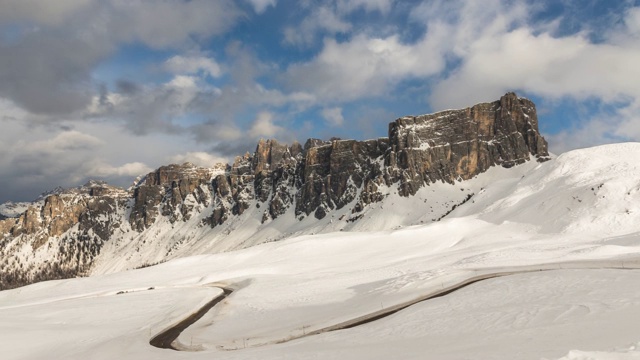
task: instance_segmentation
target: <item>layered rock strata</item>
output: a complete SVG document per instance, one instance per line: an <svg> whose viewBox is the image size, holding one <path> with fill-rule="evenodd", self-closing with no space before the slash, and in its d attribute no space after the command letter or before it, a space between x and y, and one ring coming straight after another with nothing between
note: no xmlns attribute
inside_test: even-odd
<svg viewBox="0 0 640 360"><path fill-rule="evenodd" d="M149 231L163 217L171 223L189 221L195 214L207 213L199 225L214 228L243 213L252 206L261 208L263 223L287 215L301 219L311 215L320 220L332 211L349 205L353 213L360 212L369 204L381 201L391 188L402 196L412 196L422 187L435 182L451 183L472 178L493 166L511 167L534 158L542 161L548 158L547 143L539 132L535 104L510 92L497 101L479 104L462 110L448 110L429 115L407 116L396 120L389 125L388 137L363 141L310 139L304 144L285 145L273 140L260 140L254 153L237 157L233 164L204 168L189 164L164 166L148 174L133 187L126 191L95 182L81 188L48 196L42 206L30 208L17 218L0 219L0 255L5 256L27 243L34 251L46 244L56 243L61 252L72 251L76 260L69 263L77 269L88 267L115 230L140 232Z"/></svg>

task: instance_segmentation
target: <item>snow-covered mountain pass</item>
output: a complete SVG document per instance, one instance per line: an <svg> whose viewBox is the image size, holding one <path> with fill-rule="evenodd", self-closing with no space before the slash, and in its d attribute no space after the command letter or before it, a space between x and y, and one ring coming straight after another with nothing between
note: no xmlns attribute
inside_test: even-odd
<svg viewBox="0 0 640 360"><path fill-rule="evenodd" d="M640 183L640 144L628 143L573 151L541 164L532 162L510 169L495 168L464 183L430 185L411 198L389 196L365 212L356 229L314 235L308 234L226 253L186 257L143 269L70 280L45 282L0 293L0 343L8 359L66 358L71 359L209 358L226 359L459 359L463 358L500 359L577 359L584 355L612 359L637 357L634 347L640 340L640 269ZM191 351L180 352L152 347L148 341L221 294L214 286L232 287L235 291L178 336L178 342ZM349 329L304 336L314 331L403 304L488 273L502 273L502 277L480 281L438 298L423 301L387 317ZM435 223L407 226L432 216L424 207L425 201L455 209ZM101 264L103 271L120 266L117 257ZM382 222L399 228L395 230L369 231ZM319 221L318 228L336 226L329 217ZM283 229L293 233L300 230L282 222Z"/></svg>

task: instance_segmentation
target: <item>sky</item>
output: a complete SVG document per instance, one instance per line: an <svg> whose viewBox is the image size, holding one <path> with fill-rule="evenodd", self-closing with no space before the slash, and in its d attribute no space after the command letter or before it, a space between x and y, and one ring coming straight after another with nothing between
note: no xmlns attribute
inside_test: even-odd
<svg viewBox="0 0 640 360"><path fill-rule="evenodd" d="M0 2L0 202L31 200L51 188L77 186L93 178L128 187L136 177L165 164L189 161L202 166L233 161L234 157L255 149L256 140L271 138L284 142L333 137L365 139L387 136L388 123L401 116L422 114L495 100L510 90L537 103L541 130L554 153L601 144L640 140L640 0L422 0L236 0L158 0L8 0Z"/></svg>

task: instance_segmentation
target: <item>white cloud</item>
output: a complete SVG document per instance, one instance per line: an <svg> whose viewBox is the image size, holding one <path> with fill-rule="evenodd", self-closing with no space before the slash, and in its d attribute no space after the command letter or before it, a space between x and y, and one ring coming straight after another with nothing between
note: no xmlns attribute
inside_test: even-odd
<svg viewBox="0 0 640 360"><path fill-rule="evenodd" d="M529 29L518 29L504 34L478 39L470 48L461 67L449 77L435 87L431 99L436 108L459 106L461 101L473 102L487 96L494 96L510 90L521 89L546 97L557 98L568 96L579 99L596 97L609 101L628 95L640 98L640 89L632 79L640 78L640 67L633 65L640 63L640 48L633 48L604 44L594 44L579 35L561 38L555 38L547 34L534 35Z"/></svg>
<svg viewBox="0 0 640 360"><path fill-rule="evenodd" d="M120 166L113 166L97 160L86 173L79 175L83 177L87 176L92 177L106 178L117 177L127 177L134 178L140 175L146 174L154 170L142 162L137 162L127 163Z"/></svg>
<svg viewBox="0 0 640 360"><path fill-rule="evenodd" d="M254 11L259 14L263 13L266 9L267 7L271 6L275 7L277 3L277 0L248 0L254 8Z"/></svg>
<svg viewBox="0 0 640 360"><path fill-rule="evenodd" d="M216 164L222 163L224 164L228 163L228 159L221 157L205 152L186 152L188 153L171 156L167 159L170 163L181 164L187 162L203 167L211 167Z"/></svg>
<svg viewBox="0 0 640 360"><path fill-rule="evenodd" d="M220 90L207 84L197 77L185 75L177 75L164 84L142 87L138 91L131 93L111 93L101 96L95 96L86 110L84 117L104 119L120 120L122 125L139 135L142 135L155 132L178 133L185 130L175 120L197 115L199 108L198 102L202 96L212 99L219 95Z"/></svg>
<svg viewBox="0 0 640 360"><path fill-rule="evenodd" d="M626 26L626 29L629 34L633 36L640 36L640 7L636 7L628 10L625 17L624 22Z"/></svg>
<svg viewBox="0 0 640 360"><path fill-rule="evenodd" d="M98 22L98 26L104 24L104 30L111 32L110 36L125 42L140 41L152 47L158 48L175 47L190 42L192 36L206 38L226 32L242 14L232 1L222 0L211 1L207 0L193 0L189 1L171 0L156 2L152 2L137 0L115 0L108 2L110 15L104 23Z"/></svg>
<svg viewBox="0 0 640 360"><path fill-rule="evenodd" d="M625 141L640 141L640 102L637 100L612 112L608 111L600 111L590 115L589 117L569 128L552 135L545 136L549 142L551 151L558 153L578 148L583 148L603 144Z"/></svg>
<svg viewBox="0 0 640 360"><path fill-rule="evenodd" d="M314 9L308 16L304 18L298 26L285 28L284 33L284 42L288 44L297 45L311 45L321 33L332 35L342 33L346 33L352 29L352 25L338 16L333 10L328 7L320 7Z"/></svg>
<svg viewBox="0 0 640 360"><path fill-rule="evenodd" d="M346 101L385 94L402 80L412 78L425 78L444 70L445 62L444 54L441 48L447 33L440 32L443 28L434 27L422 40L412 44L404 44L396 35L383 38L370 38L364 35L359 35L348 41L340 43L332 39L326 39L322 51L310 62L292 65L287 70L285 77L291 88L311 93L323 100Z"/></svg>
<svg viewBox="0 0 640 360"><path fill-rule="evenodd" d="M361 8L368 12L377 11L384 14L388 13L393 5L394 0L337 0L337 7L340 12L348 13Z"/></svg>
<svg viewBox="0 0 640 360"><path fill-rule="evenodd" d="M451 47L444 50L458 61L459 65L433 86L429 99L434 109L457 108L481 101L493 100L508 91L522 91L551 100L572 99L578 103L587 100L597 100L618 110L599 111L581 119L566 119L565 126L572 124L570 128L549 137L552 151L563 151L574 148L625 140L640 140L640 88L635 80L640 78L640 49L639 35L640 7L628 9L620 26L612 26L603 36L604 42L592 42L588 31L565 35L556 35L558 22L532 25L527 19L536 9L520 2L512 5L500 0L492 0L491 6L472 1L435 2L422 4L414 14L414 19L427 19L432 24L440 19L449 32Z"/></svg>
<svg viewBox="0 0 640 360"><path fill-rule="evenodd" d="M338 107L334 107L332 108L324 108L322 111L322 115L330 126L342 126L344 122L344 118L342 112L342 108Z"/></svg>
<svg viewBox="0 0 640 360"><path fill-rule="evenodd" d="M1 146L3 155L0 161L0 172L3 178L3 188L0 192L0 197L27 200L35 198L37 194L59 185L72 185L85 174L86 168L92 160L91 155L104 147L105 142L90 134L75 130L68 130L33 128L26 131L25 125L18 120L3 123L3 132L0 136L0 143L4 143L8 139L14 138L10 146Z"/></svg>
<svg viewBox="0 0 640 360"><path fill-rule="evenodd" d="M249 131L249 135L254 138L260 138L264 137L268 138L272 138L283 132L285 129L279 126L274 123L274 117L273 113L264 111L258 114Z"/></svg>
<svg viewBox="0 0 640 360"><path fill-rule="evenodd" d="M181 75L177 75L163 86L167 88L180 89L198 89L198 78L193 76Z"/></svg>
<svg viewBox="0 0 640 360"><path fill-rule="evenodd" d="M13 22L26 21L44 25L60 25L70 17L90 4L93 0L58 0L54 1L46 0L9 0L0 2L0 21L6 21Z"/></svg>
<svg viewBox="0 0 640 360"><path fill-rule="evenodd" d="M137 43L156 49L196 49L205 41L212 37L229 31L243 13L232 0L193 0L189 1L175 0L154 1L132 0L101 1L97 0L62 0L58 1L38 0L0 1L0 26L4 31L0 45L0 97L9 99L32 113L45 114L67 115L80 110L90 102L95 90L94 69L103 63L123 45ZM205 71L214 76L220 72L213 62L200 59L187 59L185 66L200 66L200 71Z"/></svg>
<svg viewBox="0 0 640 360"><path fill-rule="evenodd" d="M10 120L0 120L3 130L0 134L0 172L2 180L0 191L0 203L9 200L27 201L32 199L42 192L58 186L69 187L82 184L91 178L104 180L111 184L121 186L129 186L136 176L150 172L153 168L166 164L168 159L176 154L185 154L183 159L198 162L198 158L206 159L197 153L202 150L187 136L179 136L156 133L140 136L134 135L122 129L121 125L114 121L94 122L68 122L58 123L48 126L31 126L23 117ZM0 112L6 109L0 101ZM209 141L207 146L212 146L215 142ZM209 159L216 160L214 155Z"/></svg>
<svg viewBox="0 0 640 360"><path fill-rule="evenodd" d="M445 53L455 57L461 64L432 88L430 101L435 110L465 106L469 104L493 99L508 91L521 90L547 98L557 99L568 96L575 99L598 98L608 102L627 97L640 98L640 88L631 79L640 77L640 69L634 65L640 63L640 43L636 37L636 21L640 19L639 8L631 8L626 14L623 28L612 28L607 36L611 41L602 43L593 43L585 32L564 36L554 36L555 25L542 23L534 26L526 22L536 8L522 2L510 4L502 0L490 0L490 4L468 1L440 1L424 3L416 9L412 15L414 20L424 21L431 26L439 23L449 29L449 47L443 48Z"/></svg>
<svg viewBox="0 0 640 360"><path fill-rule="evenodd" d="M633 103L617 111L618 118L620 119L620 123L616 128L614 133L617 137L640 141L640 98L636 98Z"/></svg>
<svg viewBox="0 0 640 360"><path fill-rule="evenodd" d="M104 141L97 138L97 137L74 130L60 132L55 137L41 141L32 142L28 144L22 144L25 145L23 150L25 154L39 154L56 155L61 153L86 149L90 149L104 144Z"/></svg>
<svg viewBox="0 0 640 360"><path fill-rule="evenodd" d="M239 149L239 144L248 141L243 136L242 127L251 128L245 117L238 119L238 113L283 107L292 113L305 110L316 103L316 96L302 91L284 92L275 88L266 88L255 79L271 69L257 60L252 53L235 48L236 53L228 61L227 67L231 80L221 88L211 86L206 80L196 75L176 75L165 83L144 86L135 84L128 84L119 92L111 92L94 97L84 117L103 119L120 120L120 124L131 130L138 135L145 135L154 133L187 134L198 144L214 144L221 141L228 144L230 149Z"/></svg>
<svg viewBox="0 0 640 360"><path fill-rule="evenodd" d="M0 121L6 121L24 119L29 115L27 111L19 107L12 101L0 97Z"/></svg>
<svg viewBox="0 0 640 360"><path fill-rule="evenodd" d="M197 133L196 138L200 137L200 141L205 142L209 142L213 140L238 141L243 139L244 133L236 126L232 124L223 124L217 123L207 127L208 131L203 131L202 127L196 127Z"/></svg>
<svg viewBox="0 0 640 360"><path fill-rule="evenodd" d="M223 38L225 55L217 60L209 55L223 53L222 43L207 40L231 30L240 18L256 14L243 14L235 2L227 0L106 1L90 0L47 1L25 0L0 3L0 26L20 25L15 39L0 43L0 102L0 120L17 128L17 122L51 124L32 133L25 128L0 136L0 175L14 183L66 185L93 172L120 179L145 167L161 165L167 159L208 162L218 154L231 156L245 151L254 138L283 136L304 131L284 126L310 107L319 107L327 125L344 126L343 109L349 101L361 101L355 106L370 107L370 103L361 100L395 95L395 91L404 91L404 82L425 82L414 94L437 109L466 106L477 101L493 100L510 89L549 99L594 100L606 103L609 112L588 115L573 128L556 135L551 141L562 141L554 150L627 139L640 140L640 89L633 80L640 78L640 7L628 8L625 14L616 14L616 23L598 36L599 42L592 41L589 30L568 35L558 30L566 19L559 18L544 24L532 20L540 4L506 0L426 0L413 10L408 25L385 21L373 25L366 19L401 15L411 6L390 0L333 0L322 2L302 1L286 16L298 24L285 29L285 43L301 46L314 45L324 38L312 57L296 64L276 58L259 59L249 45ZM94 70L124 44L141 44L147 47L176 51L157 67L174 75L163 84L116 81L115 90L105 85L99 95L95 90ZM258 14L276 5L276 0L247 0ZM209 82L224 76L219 89ZM380 123L390 120L385 112ZM211 53L202 47L212 45ZM415 39L417 29L424 32Z"/></svg>
<svg viewBox="0 0 640 360"><path fill-rule="evenodd" d="M194 75L200 73L208 75L214 78L221 76L222 72L218 63L213 59L203 56L185 56L177 55L168 59L164 64L164 68L175 74L185 75Z"/></svg>

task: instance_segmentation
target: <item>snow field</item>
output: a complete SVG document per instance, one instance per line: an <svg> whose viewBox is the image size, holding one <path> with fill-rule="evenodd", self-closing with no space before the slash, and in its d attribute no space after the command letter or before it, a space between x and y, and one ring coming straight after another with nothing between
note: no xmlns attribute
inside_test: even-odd
<svg viewBox="0 0 640 360"><path fill-rule="evenodd" d="M543 164L532 162L510 169L497 168L467 182L426 186L413 198L399 198L392 193L381 203L371 206L360 221L346 225L335 218L295 220L286 216L256 227L257 213L230 224L244 230L223 245L228 249L265 240L259 236L297 236L227 253L186 257L136 271L114 272L127 266L122 258L104 259L90 278L48 282L0 293L0 342L9 359L165 358L276 359L543 359L615 359L634 358L638 352L632 348L640 339L640 277L634 268L640 267L640 169L632 160L640 158L640 144L621 144L571 152ZM211 283L234 287L234 292L179 336L180 342L203 350L179 353L150 347L149 338L186 316L220 293ZM490 273L542 270L480 281L442 297L422 302L381 320L353 328L304 337L308 333L407 302ZM125 243L121 251L140 245L139 261L148 260L170 240L173 230L168 226L144 244ZM176 248L176 254L210 251L223 244L212 238L210 242ZM437 222L430 223L434 213L443 214L471 194L475 195ZM281 344L276 342L298 338Z"/></svg>

